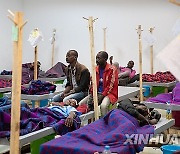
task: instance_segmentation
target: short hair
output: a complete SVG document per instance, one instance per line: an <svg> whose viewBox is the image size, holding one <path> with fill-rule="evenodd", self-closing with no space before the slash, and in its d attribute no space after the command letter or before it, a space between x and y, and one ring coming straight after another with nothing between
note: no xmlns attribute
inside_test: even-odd
<svg viewBox="0 0 180 154"><path fill-rule="evenodd" d="M68 51L73 52L74 56L76 56L78 59L78 52L76 50L72 49Z"/></svg>
<svg viewBox="0 0 180 154"><path fill-rule="evenodd" d="M130 60L129 63L133 63L134 65L134 61L132 60Z"/></svg>
<svg viewBox="0 0 180 154"><path fill-rule="evenodd" d="M108 58L108 53L105 51L100 51L99 53L101 54L103 58L107 60Z"/></svg>

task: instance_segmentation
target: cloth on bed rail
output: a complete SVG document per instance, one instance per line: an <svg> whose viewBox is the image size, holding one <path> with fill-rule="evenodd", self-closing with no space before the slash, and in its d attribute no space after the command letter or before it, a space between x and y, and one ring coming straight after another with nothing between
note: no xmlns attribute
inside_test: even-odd
<svg viewBox="0 0 180 154"><path fill-rule="evenodd" d="M12 75L12 71L4 70L0 73L2 75Z"/></svg>
<svg viewBox="0 0 180 154"><path fill-rule="evenodd" d="M39 108L31 109L27 106L25 107L21 107L20 129L20 135L24 135L38 130L49 126L54 128L57 134L63 135L64 134L70 131L72 131L79 128L80 126L80 118L78 117L75 119L72 127L66 127L64 123L65 123L65 117L61 114L59 112L53 111L47 108ZM5 137L9 137L10 135L10 126L11 116L10 109L8 110L2 110L0 107L0 138Z"/></svg>
<svg viewBox="0 0 180 154"><path fill-rule="evenodd" d="M50 141L40 146L40 153L42 154L57 153L62 153L85 154L91 154L95 152L95 151L102 152L104 148L105 145L109 145L111 149L111 152L115 152L121 154L123 153L130 154L142 151L144 147L144 144L135 145L133 144L129 144L129 143L125 145L124 142L126 142L127 137L127 133L129 137L133 134L142 134L143 136L147 134L153 134L154 132L154 127L150 125L145 125L147 126L140 127L137 120L133 117L125 112L121 110L116 109L111 111L104 117L90 124L70 133L68 133L59 138Z"/></svg>
<svg viewBox="0 0 180 154"><path fill-rule="evenodd" d="M180 83L178 83L177 85L176 83L176 87L171 91L173 92L169 93L160 94L155 97L150 98L146 101L151 102L155 102L159 103L157 102L163 103L167 103L169 101L174 104L176 104L180 105Z"/></svg>

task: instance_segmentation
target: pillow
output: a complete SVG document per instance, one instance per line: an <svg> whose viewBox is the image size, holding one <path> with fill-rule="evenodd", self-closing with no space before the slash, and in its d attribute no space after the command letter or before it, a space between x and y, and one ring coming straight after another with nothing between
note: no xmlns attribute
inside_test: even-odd
<svg viewBox="0 0 180 154"><path fill-rule="evenodd" d="M81 106L80 104L77 108L77 111L82 112L80 113L84 114L88 112L88 108L87 104L82 104Z"/></svg>

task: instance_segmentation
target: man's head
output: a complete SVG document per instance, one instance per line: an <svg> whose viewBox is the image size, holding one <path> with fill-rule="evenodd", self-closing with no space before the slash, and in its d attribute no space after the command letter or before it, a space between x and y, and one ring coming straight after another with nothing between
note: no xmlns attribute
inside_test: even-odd
<svg viewBox="0 0 180 154"><path fill-rule="evenodd" d="M131 69L134 67L134 62L132 60L128 62L127 67Z"/></svg>
<svg viewBox="0 0 180 154"><path fill-rule="evenodd" d="M70 64L74 64L73 63L75 64L77 61L78 56L78 52L75 50L69 50L66 55L66 62Z"/></svg>
<svg viewBox="0 0 180 154"><path fill-rule="evenodd" d="M78 105L76 100L74 99L69 99L64 103L67 105L71 105L69 106L76 107Z"/></svg>
<svg viewBox="0 0 180 154"><path fill-rule="evenodd" d="M99 67L104 68L105 68L108 57L108 53L104 51L102 51L98 52L98 54L96 56L96 63Z"/></svg>
<svg viewBox="0 0 180 154"><path fill-rule="evenodd" d="M37 62L37 68L39 71L41 64L38 60ZM32 70L34 70L34 63L35 62L31 63L30 68Z"/></svg>
<svg viewBox="0 0 180 154"><path fill-rule="evenodd" d="M146 105L145 105L141 103L140 104L136 104L135 107L138 111L138 112L144 116L144 117L148 116L149 112L149 111Z"/></svg>

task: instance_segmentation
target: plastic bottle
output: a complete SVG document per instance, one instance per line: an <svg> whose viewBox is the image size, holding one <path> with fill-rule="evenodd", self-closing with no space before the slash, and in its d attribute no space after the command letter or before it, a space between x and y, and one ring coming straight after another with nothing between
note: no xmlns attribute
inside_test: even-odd
<svg viewBox="0 0 180 154"><path fill-rule="evenodd" d="M111 146L106 145L102 153L103 154L111 154L110 147Z"/></svg>
<svg viewBox="0 0 180 154"><path fill-rule="evenodd" d="M53 92L51 90L49 94L49 98L48 101L50 105L53 99Z"/></svg>
<svg viewBox="0 0 180 154"><path fill-rule="evenodd" d="M166 112L166 119L169 119L167 120L172 119L172 113L170 101L168 101L167 104L168 106Z"/></svg>

